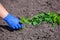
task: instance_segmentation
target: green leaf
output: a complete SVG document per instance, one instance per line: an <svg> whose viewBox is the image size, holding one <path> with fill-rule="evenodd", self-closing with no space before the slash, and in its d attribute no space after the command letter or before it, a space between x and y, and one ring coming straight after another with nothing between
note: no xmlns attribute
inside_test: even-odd
<svg viewBox="0 0 60 40"><path fill-rule="evenodd" d="M28 19L29 21L29 19L23 16L22 17L21 22L25 23L29 23Z"/></svg>
<svg viewBox="0 0 60 40"><path fill-rule="evenodd" d="M57 21L57 17L59 16L55 16L53 19L54 23L58 22Z"/></svg>
<svg viewBox="0 0 60 40"><path fill-rule="evenodd" d="M57 23L60 24L60 14L57 18Z"/></svg>
<svg viewBox="0 0 60 40"><path fill-rule="evenodd" d="M49 11L48 13L49 17L54 17L59 15L55 12L53 12Z"/></svg>
<svg viewBox="0 0 60 40"><path fill-rule="evenodd" d="M45 18L45 21L48 23L53 23L53 22L52 18Z"/></svg>
<svg viewBox="0 0 60 40"><path fill-rule="evenodd" d="M37 26L38 24L35 20L32 25Z"/></svg>

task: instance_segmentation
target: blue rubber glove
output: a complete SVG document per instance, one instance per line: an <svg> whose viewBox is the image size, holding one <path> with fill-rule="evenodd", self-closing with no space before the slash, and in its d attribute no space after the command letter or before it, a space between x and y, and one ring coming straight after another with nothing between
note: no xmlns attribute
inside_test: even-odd
<svg viewBox="0 0 60 40"><path fill-rule="evenodd" d="M8 14L4 19L5 23L6 21L7 23L11 29L19 29L23 28L23 24L19 23L20 20L14 16L10 14Z"/></svg>

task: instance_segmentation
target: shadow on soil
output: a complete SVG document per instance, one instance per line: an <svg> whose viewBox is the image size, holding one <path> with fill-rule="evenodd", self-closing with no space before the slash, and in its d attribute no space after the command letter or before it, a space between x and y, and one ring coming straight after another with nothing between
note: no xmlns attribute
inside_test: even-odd
<svg viewBox="0 0 60 40"><path fill-rule="evenodd" d="M8 25L0 25L0 28L4 28L3 29L7 30L11 32L20 30L18 29L14 29L16 30L11 29ZM1 29L0 30L1 31L3 32L2 29Z"/></svg>

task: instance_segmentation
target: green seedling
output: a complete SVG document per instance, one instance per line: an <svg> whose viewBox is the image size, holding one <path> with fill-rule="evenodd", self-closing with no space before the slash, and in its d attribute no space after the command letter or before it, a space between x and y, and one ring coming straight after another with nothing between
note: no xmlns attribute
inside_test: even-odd
<svg viewBox="0 0 60 40"><path fill-rule="evenodd" d="M43 22L46 21L47 23L51 23L52 24L52 28L56 28L55 27L56 22L58 24L60 24L60 14L56 13L58 12L54 12L48 11L50 12L42 12L30 18L29 19L24 17L24 15L21 19L20 22L24 24L25 23L30 24L36 26L37 26Z"/></svg>
<svg viewBox="0 0 60 40"><path fill-rule="evenodd" d="M28 19L29 21L29 19L23 16L22 17L20 21L22 23L29 23Z"/></svg>

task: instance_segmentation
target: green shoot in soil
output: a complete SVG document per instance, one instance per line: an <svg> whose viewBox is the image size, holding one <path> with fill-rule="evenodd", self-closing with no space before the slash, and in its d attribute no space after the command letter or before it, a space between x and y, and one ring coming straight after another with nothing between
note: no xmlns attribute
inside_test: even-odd
<svg viewBox="0 0 60 40"><path fill-rule="evenodd" d="M51 23L52 24L52 28L55 28L55 24L60 24L60 14L56 13L58 12L54 12L48 11L50 12L40 12L40 13L36 15L31 18L27 19L29 18L26 18L23 16L20 21L22 24L27 23L27 24L31 24L35 26L37 26L43 22L46 21L47 23Z"/></svg>

